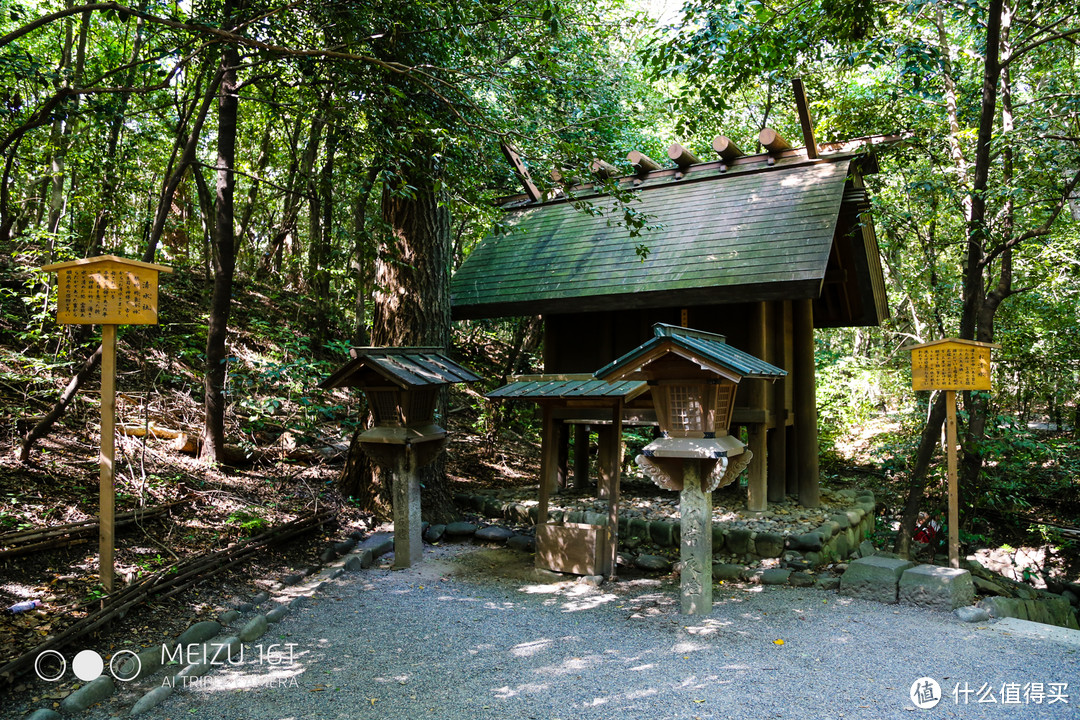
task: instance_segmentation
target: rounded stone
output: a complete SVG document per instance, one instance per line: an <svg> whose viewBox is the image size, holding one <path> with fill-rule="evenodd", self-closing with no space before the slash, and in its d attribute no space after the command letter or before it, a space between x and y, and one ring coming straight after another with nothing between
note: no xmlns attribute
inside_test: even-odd
<svg viewBox="0 0 1080 720"><path fill-rule="evenodd" d="M151 690L144 695L135 703L130 712L130 716L137 716L161 703L165 699L174 692L172 685L165 684Z"/></svg>
<svg viewBox="0 0 1080 720"><path fill-rule="evenodd" d="M220 632L222 628L221 624L216 621L203 621L194 624L182 633L177 639L177 644L183 646L204 642L214 637Z"/></svg>
<svg viewBox="0 0 1080 720"><path fill-rule="evenodd" d="M643 554L638 556L634 561L634 566L640 569L651 571L666 572L671 569L671 562L666 558L655 555Z"/></svg>
<svg viewBox="0 0 1080 720"><path fill-rule="evenodd" d="M446 525L445 532L446 536L452 538L460 538L471 537L477 530L477 525L468 522L458 521Z"/></svg>
<svg viewBox="0 0 1080 720"><path fill-rule="evenodd" d="M783 554L784 546L784 537L778 533L764 532L758 534L754 539L754 545L756 550L756 554L764 558L774 558L779 557Z"/></svg>
<svg viewBox="0 0 1080 720"><path fill-rule="evenodd" d="M725 547L728 552L737 555L744 555L749 552L752 535L752 531L744 528L735 528L728 532L725 542Z"/></svg>
<svg viewBox="0 0 1080 720"><path fill-rule="evenodd" d="M106 674L99 677L73 692L61 701L60 705L61 713L68 714L82 712L94 704L106 699L115 692L115 685L111 676Z"/></svg>
<svg viewBox="0 0 1080 720"><path fill-rule="evenodd" d="M814 576L808 573L795 571L791 573L788 579L789 584L795 587L806 587L813 586L816 581Z"/></svg>
<svg viewBox="0 0 1080 720"><path fill-rule="evenodd" d="M499 526L489 526L477 530L474 534L474 539L478 541L501 544L505 544L509 538L514 535L513 531Z"/></svg>

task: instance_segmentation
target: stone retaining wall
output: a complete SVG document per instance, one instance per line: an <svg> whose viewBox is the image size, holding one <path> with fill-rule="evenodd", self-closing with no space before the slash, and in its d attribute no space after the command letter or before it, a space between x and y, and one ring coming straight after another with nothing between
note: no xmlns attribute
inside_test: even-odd
<svg viewBox="0 0 1080 720"><path fill-rule="evenodd" d="M822 526L811 532L795 535L755 531L718 522L713 524L713 551L717 561L730 561L748 564L771 558L803 559L808 568L841 561L857 554L859 544L873 533L875 496L869 491L861 491L853 497L853 505L845 511L832 515ZM680 522L668 520L650 520L619 515L620 547L633 548L642 543L651 543L664 548L678 548L681 536ZM488 518L500 518L513 523L536 525L538 514L537 503L505 502L486 494L457 493L454 498L460 507L474 511ZM549 521L606 525L609 519L604 514L586 511L550 511Z"/></svg>

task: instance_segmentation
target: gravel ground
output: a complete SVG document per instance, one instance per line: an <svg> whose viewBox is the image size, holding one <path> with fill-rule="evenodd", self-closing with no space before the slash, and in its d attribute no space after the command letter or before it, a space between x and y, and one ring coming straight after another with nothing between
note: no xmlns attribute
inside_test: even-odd
<svg viewBox="0 0 1080 720"><path fill-rule="evenodd" d="M247 646L244 665L216 670L198 686L178 691L145 717L244 720L418 719L593 718L772 718L822 720L829 718L1080 718L1080 654L1076 647L1009 635L990 625L965 625L950 614L854 600L816 589L718 585L712 615L697 619L677 614L677 585L668 580L626 578L597 588L531 570L531 556L509 550L460 545L426 549L422 566L397 572L381 567L342 576L258 641L267 652L271 643L294 643L293 659L258 657L258 644ZM1003 685L1068 682L1068 702L1002 704ZM926 675L941 684L943 699L935 709L917 710L908 695L914 681ZM102 720L117 712L116 706L96 709L84 717ZM992 688L997 704L977 703L982 686ZM952 691L958 685L975 691L957 704Z"/></svg>

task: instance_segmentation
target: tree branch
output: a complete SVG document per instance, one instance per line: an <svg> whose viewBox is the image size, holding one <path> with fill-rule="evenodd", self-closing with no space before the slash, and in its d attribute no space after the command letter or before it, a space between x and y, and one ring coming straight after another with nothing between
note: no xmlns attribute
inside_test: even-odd
<svg viewBox="0 0 1080 720"><path fill-rule="evenodd" d="M1009 239L990 250L978 265L979 268L983 268L1006 251L1029 240L1049 234L1054 223L1063 210L1080 181L1080 171L1079 169L1067 183L1051 210L1050 216L1043 224L1036 228Z"/></svg>

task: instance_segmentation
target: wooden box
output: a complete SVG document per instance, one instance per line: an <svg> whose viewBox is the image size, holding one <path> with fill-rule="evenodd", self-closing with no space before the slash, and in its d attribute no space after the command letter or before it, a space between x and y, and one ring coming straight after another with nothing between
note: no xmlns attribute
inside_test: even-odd
<svg viewBox="0 0 1080 720"><path fill-rule="evenodd" d="M611 571L610 563L611 549L607 526L576 523L546 523L537 526L536 539L536 566L543 569L580 575L609 575Z"/></svg>

